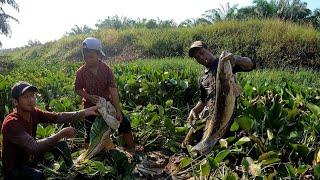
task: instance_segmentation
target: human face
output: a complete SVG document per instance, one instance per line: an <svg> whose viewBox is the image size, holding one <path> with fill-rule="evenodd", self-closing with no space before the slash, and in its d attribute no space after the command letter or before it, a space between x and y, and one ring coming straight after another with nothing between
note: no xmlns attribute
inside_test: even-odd
<svg viewBox="0 0 320 180"><path fill-rule="evenodd" d="M26 111L29 112L33 111L36 105L36 99L35 92L31 90L28 90L22 94L18 99L16 102L17 109L18 108L22 110L22 111Z"/></svg>
<svg viewBox="0 0 320 180"><path fill-rule="evenodd" d="M86 65L92 67L92 66L96 66L101 58L99 54L97 52L93 51L85 51L84 54L84 59L86 63Z"/></svg>
<svg viewBox="0 0 320 180"><path fill-rule="evenodd" d="M210 68L214 59L214 57L212 53L207 49L203 48L198 48L194 50L194 54L193 55L195 59L196 59L198 63L203 65L204 66L208 68Z"/></svg>

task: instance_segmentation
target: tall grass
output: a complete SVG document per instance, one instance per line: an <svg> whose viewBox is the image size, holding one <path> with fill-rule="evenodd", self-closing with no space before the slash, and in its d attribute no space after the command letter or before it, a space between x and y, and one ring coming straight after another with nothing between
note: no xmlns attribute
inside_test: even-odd
<svg viewBox="0 0 320 180"><path fill-rule="evenodd" d="M98 30L89 34L64 37L57 41L47 43L41 46L33 47L15 51L10 53L12 59L36 59L40 58L77 60L81 59L81 43L84 38L90 36L95 36L101 39L104 45L104 50L107 54L107 58L114 59L128 60L140 58L155 58L183 56L187 56L187 52L191 43L196 40L202 40L207 42L210 48L219 54L223 50L228 50L234 53L252 58L257 64L259 68L267 68L306 67L316 69L320 69L320 33L313 28L306 25L302 26L276 19L260 20L251 19L246 21L233 21L221 22L211 25L188 28L135 29L119 30L104 29Z"/></svg>

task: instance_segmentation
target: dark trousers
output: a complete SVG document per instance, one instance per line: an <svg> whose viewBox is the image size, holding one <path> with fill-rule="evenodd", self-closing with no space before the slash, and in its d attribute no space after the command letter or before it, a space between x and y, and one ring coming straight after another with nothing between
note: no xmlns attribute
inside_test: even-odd
<svg viewBox="0 0 320 180"><path fill-rule="evenodd" d="M39 170L35 168L37 164L42 157L38 157L31 163L27 165L24 164L17 167L16 167L5 175L5 179L8 180L41 180L45 179L44 173ZM64 141L60 141L55 145L51 147L48 151L52 153L54 155L55 159L58 159L60 155L64 160L66 167L68 168L72 167L73 163L70 150L66 142Z"/></svg>
<svg viewBox="0 0 320 180"><path fill-rule="evenodd" d="M89 145L90 139L90 133L91 127L97 116L88 116L87 118L86 116L85 127L85 143L88 143ZM131 132L131 125L129 119L125 116L123 114L123 119L118 129L118 133L120 134L127 133Z"/></svg>
<svg viewBox="0 0 320 180"><path fill-rule="evenodd" d="M9 172L7 177L5 177L5 180L40 180L44 180L45 178L44 173L37 169L24 165L17 167L10 172Z"/></svg>

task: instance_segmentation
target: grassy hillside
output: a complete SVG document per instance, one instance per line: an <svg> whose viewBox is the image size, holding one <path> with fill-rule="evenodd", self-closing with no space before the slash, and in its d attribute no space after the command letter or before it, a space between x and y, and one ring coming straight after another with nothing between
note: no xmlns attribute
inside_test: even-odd
<svg viewBox="0 0 320 180"><path fill-rule="evenodd" d="M268 20L229 21L207 26L200 26L189 28L139 29L118 30L104 29L98 30L90 34L86 34L64 37L57 41L38 46L16 50L6 55L6 59L24 60L37 59L58 59L77 60L81 59L81 44L82 40L89 36L94 36L100 38L103 42L104 46L104 50L107 54L107 58L120 61L141 58L156 58L180 56L186 56L188 48L193 41L198 40L203 40L207 42L212 49L219 53L223 50L228 50L236 54L247 56L252 58L257 64L259 68L286 67L304 67L320 69L320 32L308 26L301 26L288 22L281 21L276 19Z"/></svg>

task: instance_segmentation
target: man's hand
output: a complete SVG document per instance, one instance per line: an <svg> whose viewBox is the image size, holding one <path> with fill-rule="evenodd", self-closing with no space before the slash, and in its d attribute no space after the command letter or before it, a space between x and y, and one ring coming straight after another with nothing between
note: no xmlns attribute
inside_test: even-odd
<svg viewBox="0 0 320 180"><path fill-rule="evenodd" d="M118 111L117 111L116 115L116 119L121 123L123 119L122 113Z"/></svg>
<svg viewBox="0 0 320 180"><path fill-rule="evenodd" d="M99 100L99 96L95 95L90 95L89 94L88 99L91 103L96 104Z"/></svg>
<svg viewBox="0 0 320 180"><path fill-rule="evenodd" d="M220 57L221 59L221 61L225 61L230 60L231 65L234 65L235 63L235 58L233 54L228 52L223 52Z"/></svg>
<svg viewBox="0 0 320 180"><path fill-rule="evenodd" d="M57 133L62 136L60 138L60 139L65 138L71 138L75 137L76 133L76 132L75 128L71 127L67 127L65 128L64 128Z"/></svg>
<svg viewBox="0 0 320 180"><path fill-rule="evenodd" d="M234 55L232 54L231 53L230 62L233 67L236 63L236 59Z"/></svg>
<svg viewBox="0 0 320 180"><path fill-rule="evenodd" d="M93 107L87 108L85 110L85 116L88 116L93 115L98 116L99 115L98 108L97 106L91 106Z"/></svg>
<svg viewBox="0 0 320 180"><path fill-rule="evenodd" d="M197 119L197 115L195 113L193 109L190 111L188 118L187 119L187 120L189 124L192 124L193 120Z"/></svg>

